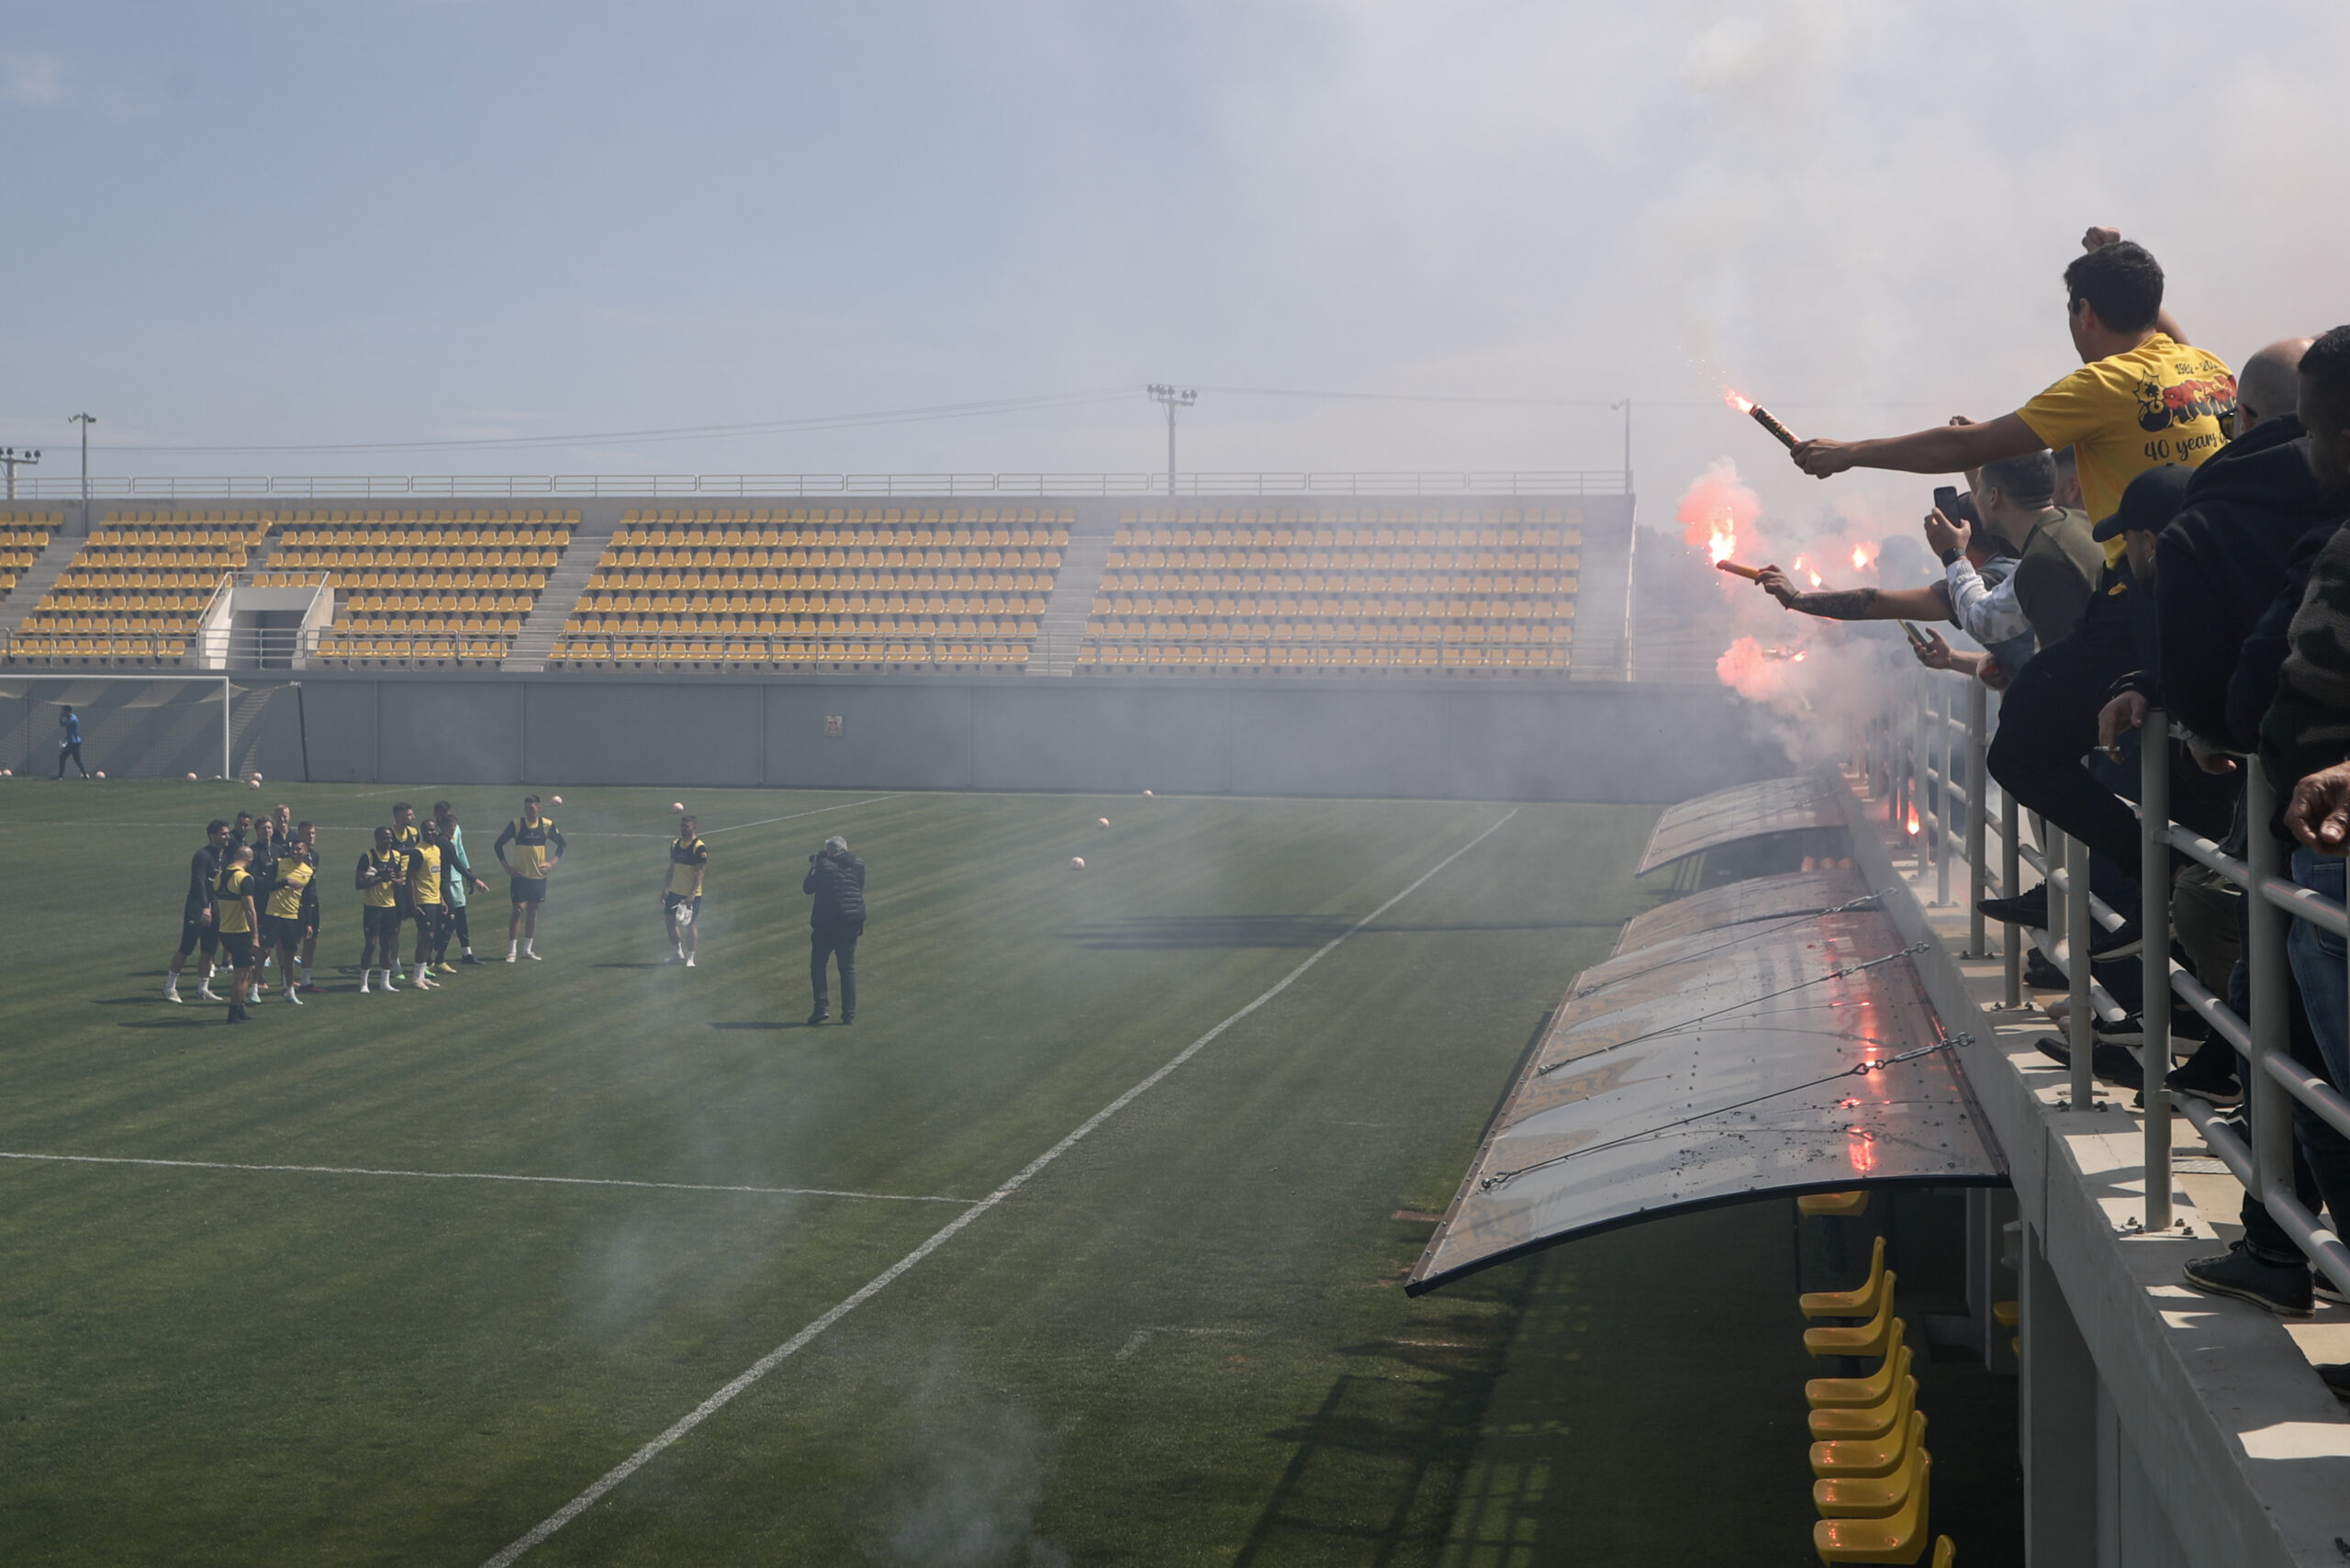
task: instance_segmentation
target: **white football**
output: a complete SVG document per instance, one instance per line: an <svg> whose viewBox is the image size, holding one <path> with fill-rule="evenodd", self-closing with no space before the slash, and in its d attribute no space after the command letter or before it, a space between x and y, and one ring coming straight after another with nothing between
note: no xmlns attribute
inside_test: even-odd
<svg viewBox="0 0 2350 1568"><path fill-rule="evenodd" d="M673 801L672 810L678 812L683 812L685 809L681 801Z"/></svg>
<svg viewBox="0 0 2350 1568"><path fill-rule="evenodd" d="M1072 857L1070 863L1072 868L1083 869L1085 866L1085 860L1080 857Z"/></svg>
<svg viewBox="0 0 2350 1568"><path fill-rule="evenodd" d="M1142 791L1142 795L1146 798L1151 798L1154 792L1150 790L1147 789Z"/></svg>
<svg viewBox="0 0 2350 1568"><path fill-rule="evenodd" d="M13 769L7 768L0 768L0 777L13 777Z"/></svg>
<svg viewBox="0 0 2350 1568"><path fill-rule="evenodd" d="M196 773L191 771L186 774L186 778L191 781L196 781L199 778Z"/></svg>
<svg viewBox="0 0 2350 1568"><path fill-rule="evenodd" d="M1099 826L1105 829L1110 826L1110 823L1109 819L1105 817L1097 819Z"/></svg>
<svg viewBox="0 0 2350 1568"><path fill-rule="evenodd" d="M559 806L564 803L563 797L558 794L551 797L552 803Z"/></svg>
<svg viewBox="0 0 2350 1568"><path fill-rule="evenodd" d="M105 770L97 770L95 777L101 780L106 777Z"/></svg>
<svg viewBox="0 0 2350 1568"><path fill-rule="evenodd" d="M262 787L260 778L255 778L249 781L249 787L253 790L257 790Z"/></svg>

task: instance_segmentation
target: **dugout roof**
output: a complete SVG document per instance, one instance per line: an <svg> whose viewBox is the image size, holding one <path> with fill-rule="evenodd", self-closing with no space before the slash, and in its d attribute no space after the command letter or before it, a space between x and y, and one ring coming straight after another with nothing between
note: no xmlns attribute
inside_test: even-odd
<svg viewBox="0 0 2350 1568"><path fill-rule="evenodd" d="M1707 849L1743 839L1803 829L1842 828L1849 826L1836 794L1844 788L1839 781L1824 777L1789 777L1738 786L1673 805L1661 814L1635 874L1641 875Z"/></svg>
<svg viewBox="0 0 2350 1568"><path fill-rule="evenodd" d="M1835 909L1864 894L1850 871L1758 879L1669 905L1707 905L1627 937L1615 957L1580 976L1512 1087L1455 1199L1406 1284L1414 1294L1521 1253L1630 1223L1762 1195L1903 1184L1942 1186L2004 1183L2007 1173L1955 1058L1965 1046L1946 1039L1893 920L1874 907Z"/></svg>

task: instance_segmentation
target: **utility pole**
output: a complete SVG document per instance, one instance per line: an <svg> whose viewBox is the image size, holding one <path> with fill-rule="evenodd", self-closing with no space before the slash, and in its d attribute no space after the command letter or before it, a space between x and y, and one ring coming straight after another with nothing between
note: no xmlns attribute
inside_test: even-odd
<svg viewBox="0 0 2350 1568"><path fill-rule="evenodd" d="M41 455L39 450L20 452L12 447L0 447L0 465L5 465L6 473L6 499L13 503L17 498L17 470L19 465L38 465Z"/></svg>
<svg viewBox="0 0 2350 1568"><path fill-rule="evenodd" d="M1165 406L1167 413L1169 451L1167 474L1168 492L1171 498L1176 492L1176 427L1178 408L1191 408L1197 400L1196 389L1179 389L1171 385L1153 384L1146 389L1151 399Z"/></svg>
<svg viewBox="0 0 2350 1568"><path fill-rule="evenodd" d="M82 533L85 538L91 532L88 460L88 436L90 427L96 422L95 417L84 412L70 417L69 422L75 422L81 426L81 471Z"/></svg>

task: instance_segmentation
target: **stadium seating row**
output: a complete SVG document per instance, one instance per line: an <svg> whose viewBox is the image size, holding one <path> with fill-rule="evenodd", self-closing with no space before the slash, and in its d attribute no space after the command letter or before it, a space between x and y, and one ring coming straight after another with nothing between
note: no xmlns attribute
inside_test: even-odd
<svg viewBox="0 0 2350 1568"><path fill-rule="evenodd" d="M1581 508L1568 504L1494 498L1449 501L1338 501L1305 503L1173 502L1129 508L1121 513L1121 525L1201 527L1317 526L1355 527L1522 526L1552 527L1580 524Z"/></svg>
<svg viewBox="0 0 2350 1568"><path fill-rule="evenodd" d="M1077 655L1078 673L1203 673L1213 669L1264 669L1287 672L1329 670L1406 672L1492 669L1561 670L1571 666L1570 653L1564 645L1411 646L1399 644L1205 644L1189 643L1181 644L1089 644Z"/></svg>
<svg viewBox="0 0 2350 1568"><path fill-rule="evenodd" d="M1031 548L946 545L918 550L893 547L848 545L779 547L615 546L599 566L628 569L811 570L876 567L1058 568L1059 552L1047 545Z"/></svg>
<svg viewBox="0 0 2350 1568"><path fill-rule="evenodd" d="M36 513L0 515L0 598L12 591L18 577L30 567L41 551L47 547L52 529L62 525L62 514Z"/></svg>
<svg viewBox="0 0 2350 1568"><path fill-rule="evenodd" d="M855 667L878 668L991 667L1010 671L1025 666L1031 655L1026 641L984 640L963 634L925 639L863 638L844 641L574 637L558 645L557 657L569 664L621 667L654 663L696 667L745 665L778 668Z"/></svg>
<svg viewBox="0 0 2350 1568"><path fill-rule="evenodd" d="M812 525L824 530L867 527L1067 527L1076 521L1074 510L1052 507L803 507L717 510L669 509L630 509L622 514L623 528L733 529L775 525Z"/></svg>

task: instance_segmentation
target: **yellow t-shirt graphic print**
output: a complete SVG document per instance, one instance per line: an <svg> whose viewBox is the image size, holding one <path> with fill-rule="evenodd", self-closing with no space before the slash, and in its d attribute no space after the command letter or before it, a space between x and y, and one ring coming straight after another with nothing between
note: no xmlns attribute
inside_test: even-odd
<svg viewBox="0 0 2350 1568"><path fill-rule="evenodd" d="M2166 464L2198 466L2230 439L2236 405L2236 381L2229 366L2214 355L2156 333L2139 348L2083 365L2034 398L2018 414L2049 448L2075 448L2086 510L2095 521L2117 511L2122 491L2142 472ZM2121 559L2122 543L2118 538L2105 543L2109 564Z"/></svg>

